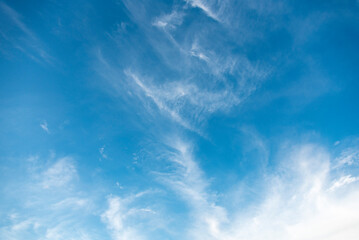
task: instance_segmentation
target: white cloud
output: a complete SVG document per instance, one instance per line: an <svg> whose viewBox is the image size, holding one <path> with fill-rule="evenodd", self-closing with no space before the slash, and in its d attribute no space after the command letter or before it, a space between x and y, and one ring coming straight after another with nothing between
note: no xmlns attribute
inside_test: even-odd
<svg viewBox="0 0 359 240"><path fill-rule="evenodd" d="M27 174L21 177L17 174L14 176L17 180L17 184L2 193L14 200L6 215L2 214L3 221L0 230L0 239L28 239L51 240L82 240L99 239L95 229L91 228L91 223L87 221L96 214L94 203L95 196L90 194L79 188L73 180L77 177L77 172L73 158L67 157L58 159L44 170L45 161L42 161L40 157L31 157L24 163L28 164ZM49 193L49 189L54 190Z"/></svg>
<svg viewBox="0 0 359 240"><path fill-rule="evenodd" d="M346 175L348 176L344 176L339 179L335 181L329 189L329 191L333 191L339 188L340 188L345 185L355 182L359 180L359 177L353 177L350 175Z"/></svg>
<svg viewBox="0 0 359 240"><path fill-rule="evenodd" d="M21 21L21 16L13 9L3 2L1 2L0 5L1 10L3 11L14 24L31 38L33 38L34 40L35 37L31 30Z"/></svg>
<svg viewBox="0 0 359 240"><path fill-rule="evenodd" d="M211 61L211 59L207 56L203 52L199 47L197 42L194 42L192 45L190 52L191 57L192 56L197 57L202 60L206 62L206 63L210 63Z"/></svg>
<svg viewBox="0 0 359 240"><path fill-rule="evenodd" d="M39 238L42 240L90 240L95 238L90 234L86 232L82 229L73 229L72 226L64 224L59 224L59 225L47 229L44 238Z"/></svg>
<svg viewBox="0 0 359 240"><path fill-rule="evenodd" d="M130 71L125 71L126 75L131 78L138 87L142 90L144 94L152 100L161 111L167 114L176 122L188 129L200 133L197 126L211 114L218 111L225 111L237 104L241 101L238 95L235 94L228 89L220 90L211 90L201 89L194 83L188 83L181 81L166 83L161 86L157 86L147 83L139 78L137 75Z"/></svg>
<svg viewBox="0 0 359 240"><path fill-rule="evenodd" d="M67 198L62 200L52 205L53 208L55 209L68 208L72 208L74 209L87 207L90 203L89 199L76 197L69 197Z"/></svg>
<svg viewBox="0 0 359 240"><path fill-rule="evenodd" d="M54 58L44 50L44 46L31 29L27 27L25 23L21 19L21 15L9 6L3 2L0 2L0 10L3 14L4 19L0 23L0 36L15 48L21 51L29 57L34 60L38 62L44 62L48 64L53 64ZM12 31L8 31L9 27L12 28L13 25L17 30L20 30L20 32ZM2 28L1 27L2 24L7 24L7 26ZM13 36L14 32L16 36Z"/></svg>
<svg viewBox="0 0 359 240"><path fill-rule="evenodd" d="M164 183L172 189L191 207L192 215L193 215L191 223L189 225L193 227L188 230L187 234L189 239L216 239L221 236L221 228L224 223L228 224L227 214L224 208L215 204L215 202L211 200L214 196L207 192L208 183L202 171L193 158L190 145L189 144L177 139L172 139L169 146L173 149L173 152L169 153L168 159L176 166L176 170L171 175L159 175L159 181ZM184 235L183 239L187 239Z"/></svg>
<svg viewBox="0 0 359 240"><path fill-rule="evenodd" d="M108 155L107 157L107 154L105 154L105 147L101 147L100 149L99 147L99 152L101 156L103 159L107 159Z"/></svg>
<svg viewBox="0 0 359 240"><path fill-rule="evenodd" d="M40 124L40 126L45 132L50 133L48 127L47 121L44 121L44 122Z"/></svg>
<svg viewBox="0 0 359 240"><path fill-rule="evenodd" d="M176 11L174 10L169 14L163 15L159 17L158 17L154 20L153 25L157 27L172 30L170 29L175 29L177 26L182 24L184 14L181 12Z"/></svg>
<svg viewBox="0 0 359 240"><path fill-rule="evenodd" d="M236 106L253 93L269 74L270 70L268 66L254 60L250 60L240 51L233 51L233 46L229 47L227 43L217 34L232 34L232 27L209 23L209 29L198 26L196 19L189 16L188 6L200 8L211 16L217 18L217 13L221 15L230 8L227 1L200 1L188 1L185 6L176 5L172 6L172 11L168 14L162 14L153 18L153 13L146 7L148 3L140 1L125 1L125 5L131 14L134 22L139 26L143 36L115 34L110 38L115 40L117 45L110 47L119 51L121 55L133 60L118 64L110 61L99 51L96 56L99 64L96 68L101 76L109 81L111 86L111 91L117 90L118 95L130 104L138 103L127 97L132 98L134 92L145 103L141 106L145 106L152 116L156 115L152 103L164 114L185 128L203 135L203 129L210 117L215 113L229 111L232 107ZM144 56L154 55L158 61L155 67L147 65ZM150 46L148 49L133 47L132 41L144 42ZM187 23L183 26L184 16L188 15ZM161 35L153 26L163 30ZM235 48L240 48L239 44ZM214 11L210 9L219 9Z"/></svg>
<svg viewBox="0 0 359 240"><path fill-rule="evenodd" d="M109 207L106 212L102 215L102 220L106 223L108 228L112 231L113 237L113 239L118 240L143 239L142 237L138 236L138 234L136 230L132 228L124 226L124 220L126 219L126 215L127 213L120 198L116 197L108 199Z"/></svg>
<svg viewBox="0 0 359 240"><path fill-rule="evenodd" d="M29 219L22 221L14 224L11 228L13 231L22 231L26 230L30 228L34 228L34 229L38 228L40 224L34 220L32 219Z"/></svg>
<svg viewBox="0 0 359 240"><path fill-rule="evenodd" d="M115 90L117 95L121 95L124 99L129 101L128 97L136 96L145 103L143 106L154 116L156 113L148 100L150 98L159 111L164 114L182 126L203 136L202 131L207 119L214 113L230 111L232 107L238 105L255 91L268 74L268 69L261 70L244 57L229 58L223 57L218 57L214 52L203 49L196 40L192 45L191 51L186 51L187 56L193 55L189 60L195 64L199 63L193 57L203 60L206 64L205 68L210 72L200 71L200 76L181 77L180 79L169 79L165 81L159 77L144 77L131 68L126 69L122 73L114 66L104 59L103 55L99 51L97 57L102 66L99 72L112 86L111 91ZM226 74L230 74L233 78L229 81L225 76ZM189 71L188 66L184 66L185 69ZM123 73L126 77L123 81Z"/></svg>
<svg viewBox="0 0 359 240"><path fill-rule="evenodd" d="M184 0L188 3L193 7L195 7L199 8L203 11L204 11L207 16L219 22L221 22L221 20L218 15L212 9L211 5L213 5L213 3L209 3L212 1L200 0Z"/></svg>
<svg viewBox="0 0 359 240"><path fill-rule="evenodd" d="M196 131L193 127L180 116L178 112L168 106L166 101L162 98L165 96L160 96L161 92L155 89L153 89L147 86L134 74L130 71L126 71L125 74L133 79L134 81L137 85L144 93L147 97L151 98L158 108L168 114L173 120L177 122L184 127L191 130ZM182 95L181 93L178 94Z"/></svg>
<svg viewBox="0 0 359 240"><path fill-rule="evenodd" d="M327 187L331 175L330 168L330 157L326 150L316 145L304 145L297 146L290 153L285 156L288 160L283 160L283 167L281 175L272 177L268 186L270 190L267 195L264 202L248 217L243 217L238 214L236 221L239 226L233 225L228 235L230 239L264 239L328 239L356 239L355 235L359 233L355 226L359 223L359 218L354 212L359 213L359 193L358 189L337 195L332 193L327 193ZM260 233L256 229L261 229Z"/></svg>
<svg viewBox="0 0 359 240"><path fill-rule="evenodd" d="M177 170L168 177L162 175L159 179L167 184L181 196L192 209L191 215L193 222L188 225L193 226L187 229L188 239L201 239L234 240L238 239L255 240L265 239L272 240L311 240L324 239L337 240L344 239L355 240L359 233L359 191L358 186L338 192L333 191L346 184L353 183L359 179L350 176L346 176L331 184L330 180L332 176L331 167L331 157L325 149L317 145L308 144L295 146L281 157L281 163L276 173L265 176L266 191L260 193L262 200L254 204L248 203L248 208L229 209L216 203L209 192L208 182L192 156L190 146L184 142L178 141L170 145L175 151L168 158L177 165Z"/></svg>
<svg viewBox="0 0 359 240"><path fill-rule="evenodd" d="M43 188L48 189L53 188L62 187L66 185L72 181L77 175L77 171L76 168L73 163L72 159L69 157L65 157L60 159L46 170L42 173L42 182L41 184Z"/></svg>
<svg viewBox="0 0 359 240"><path fill-rule="evenodd" d="M358 162L359 160L359 149L355 147L350 147L345 149L341 152L340 156L335 159L335 162L338 164L334 167L340 167L346 165L350 166Z"/></svg>
<svg viewBox="0 0 359 240"><path fill-rule="evenodd" d="M134 202L145 195L149 193L149 191L145 191L134 195L130 196L126 198L121 198L117 196L110 196L108 199L108 208L101 216L102 221L106 224L107 228L111 231L112 238L115 240L147 239L146 235L144 232L149 230L142 227L144 220L148 214L151 218L156 212L149 208L145 207L138 207L134 206Z"/></svg>

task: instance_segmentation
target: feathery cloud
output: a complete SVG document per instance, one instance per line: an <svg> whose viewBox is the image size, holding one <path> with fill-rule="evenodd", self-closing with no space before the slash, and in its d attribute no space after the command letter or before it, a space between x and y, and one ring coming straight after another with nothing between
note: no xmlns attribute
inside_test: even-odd
<svg viewBox="0 0 359 240"><path fill-rule="evenodd" d="M43 188L48 189L59 187L62 187L71 182L77 175L77 171L73 163L73 160L69 157L65 157L60 159L46 170L43 172L42 177L42 182L41 184Z"/></svg>
<svg viewBox="0 0 359 240"><path fill-rule="evenodd" d="M159 180L163 182L178 194L191 208L192 222L187 230L188 239L210 239L223 240L246 239L251 240L264 239L314 239L327 238L333 240L345 238L354 240L358 232L356 225L359 221L357 214L359 210L359 190L357 185L346 189L346 185L355 183L358 179L349 175L340 178L332 184L330 180L338 174L331 171L331 157L325 148L311 144L297 145L285 152L278 167L277 173L273 173L265 175L266 180L263 179L265 186L264 191L261 190L262 200L252 204L248 203L248 209L239 208L231 210L215 202L213 196L209 190L211 186L193 157L190 146L186 143L174 140L169 146L174 150L167 158L177 166L175 171L168 175L159 175ZM336 193L339 188L343 188L340 192Z"/></svg>
<svg viewBox="0 0 359 240"><path fill-rule="evenodd" d="M44 122L40 124L40 126L45 132L50 133L50 130L49 132L47 121L44 121Z"/></svg>
<svg viewBox="0 0 359 240"><path fill-rule="evenodd" d="M0 24L0 37L15 48L19 50L35 61L48 64L53 64L54 58L46 51L44 46L33 31L21 20L21 15L12 8L3 2L0 2L0 10L3 14L2 20ZM6 25L7 26L1 26Z"/></svg>

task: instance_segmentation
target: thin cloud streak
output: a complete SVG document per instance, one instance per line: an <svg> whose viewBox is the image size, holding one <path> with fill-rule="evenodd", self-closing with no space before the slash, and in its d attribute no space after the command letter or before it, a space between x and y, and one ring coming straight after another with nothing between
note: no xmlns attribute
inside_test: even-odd
<svg viewBox="0 0 359 240"><path fill-rule="evenodd" d="M13 24L21 32L20 36L13 36L13 34L5 32L5 27L3 31L0 28L0 36L13 46L15 48L21 51L29 57L37 62L44 63L52 65L54 62L54 58L43 48L45 48L34 32L29 28L26 25L21 19L21 15L9 6L3 2L0 2L0 10L3 14L4 18L4 22L1 24L8 24L7 28ZM22 37L22 35L26 37Z"/></svg>
<svg viewBox="0 0 359 240"><path fill-rule="evenodd" d="M50 133L50 130L49 132L47 121L44 121L44 122L40 124L40 126L45 132Z"/></svg>
<svg viewBox="0 0 359 240"><path fill-rule="evenodd" d="M184 0L188 3L193 7L197 7L204 11L206 15L216 21L221 22L221 19L214 13L209 5L208 1L200 0Z"/></svg>
<svg viewBox="0 0 359 240"><path fill-rule="evenodd" d="M124 221L127 219L130 214L126 209L126 206L122 206L125 204L119 197L109 197L108 202L109 207L102 215L102 221L106 224L108 228L112 233L113 239L116 240L144 239L137 230L131 227L125 225Z"/></svg>
<svg viewBox="0 0 359 240"><path fill-rule="evenodd" d="M77 171L73 163L72 164L72 159L68 157L67 157L60 159L46 170L43 172L42 177L43 178L42 183L43 188L47 189L52 188L61 187L71 182L77 175Z"/></svg>
<svg viewBox="0 0 359 240"><path fill-rule="evenodd" d="M97 239L98 235L95 230L88 227L86 220L94 214L94 209L93 198L81 191L77 183L78 174L74 159L68 156L57 159L52 159L53 163L44 168L44 162L38 157L30 157L27 162L25 178L17 183L16 189L21 189L20 191L14 190L4 193L10 196L16 194L16 203L15 208L9 209L8 213L2 215L4 221L0 229L0 239L22 239L25 237L31 239L55 240L76 239L84 240Z"/></svg>
<svg viewBox="0 0 359 240"><path fill-rule="evenodd" d="M204 89L200 90L194 83L188 83L180 81L166 84L156 87L145 83L135 74L129 70L124 73L132 79L139 88L143 91L144 95L150 98L156 105L158 109L168 114L170 118L184 127L201 135L201 130L197 127L212 114L218 111L225 111L240 103L242 101L231 90L227 89L220 91L208 91Z"/></svg>
<svg viewBox="0 0 359 240"><path fill-rule="evenodd" d="M240 239L257 240L265 238L270 240L279 239L297 240L302 239L327 239L336 240L345 238L354 240L358 233L356 225L359 221L357 213L359 209L359 191L357 186L347 187L357 181L358 177L345 176L338 179L331 185L330 180L335 173L331 171L331 157L325 149L312 144L305 144L296 146L283 155L281 162L280 173L267 175L265 191L261 193L263 196L263 200L251 206L245 211L231 210L231 215L225 206L221 206L214 201L215 197L209 192L210 184L192 156L190 144L180 141L173 141L170 145L174 152L168 154L168 160L177 166L177 170L169 174L158 174L158 180L163 182L178 194L191 208L192 222L187 230L188 239L203 239L230 240Z"/></svg>
<svg viewBox="0 0 359 240"><path fill-rule="evenodd" d="M149 190L145 191L135 194L131 194L126 197L121 197L113 195L108 196L107 201L108 206L106 210L101 214L101 221L105 224L111 235L113 240L151 239L147 236L151 234L151 230L160 227L158 226L153 226L154 224L158 224L157 216L157 212L148 206L143 206L141 200L156 192Z"/></svg>

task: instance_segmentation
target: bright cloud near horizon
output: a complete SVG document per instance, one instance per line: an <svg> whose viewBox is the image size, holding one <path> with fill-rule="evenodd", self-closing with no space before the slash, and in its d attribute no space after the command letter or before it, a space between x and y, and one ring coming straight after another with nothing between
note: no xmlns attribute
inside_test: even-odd
<svg viewBox="0 0 359 240"><path fill-rule="evenodd" d="M0 239L55 240L124 240L180 239L185 240L357 240L359 233L359 1L205 0L180 0L166 1L128 0L20 1L0 0Z"/></svg>

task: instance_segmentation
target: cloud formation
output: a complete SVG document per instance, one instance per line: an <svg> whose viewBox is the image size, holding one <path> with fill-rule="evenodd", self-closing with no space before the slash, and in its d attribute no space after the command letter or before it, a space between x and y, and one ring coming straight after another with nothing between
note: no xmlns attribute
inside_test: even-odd
<svg viewBox="0 0 359 240"><path fill-rule="evenodd" d="M78 240L103 239L124 240L128 239L255 240L338 240L359 238L359 160L357 112L358 45L356 39L359 22L356 1L332 1L216 0L149 1L144 0L98 1L41 1L34 3L19 1L0 1L0 51L1 55L0 122L2 137L0 147L0 239ZM61 61L60 71L54 69L54 59L51 52Z"/></svg>
<svg viewBox="0 0 359 240"><path fill-rule="evenodd" d="M57 187L62 187L65 185L69 183L76 177L77 173L76 169L72 162L72 158L66 157L60 159L46 170L43 172L42 177L42 185L45 189Z"/></svg>
<svg viewBox="0 0 359 240"><path fill-rule="evenodd" d="M345 238L354 240L358 233L357 226L359 219L356 213L359 211L359 191L356 182L359 177L343 176L337 176L337 172L332 171L332 165L335 165L335 160L324 147L313 144L298 145L286 150L282 153L278 169L273 173L264 174L262 182L265 187L257 191L261 198L253 204L249 204L247 209L240 207L231 210L215 201L216 197L210 191L210 184L199 167L192 154L191 148L188 144L181 141L175 141L170 145L173 150L167 159L177 166L176 170L169 175L160 175L159 181L163 182L179 195L190 207L191 222L186 232L188 239L212 239L223 240L246 239L250 240L263 239L319 239L326 238L335 240Z"/></svg>
<svg viewBox="0 0 359 240"><path fill-rule="evenodd" d="M40 124L40 126L45 132L49 133L50 131L49 132L47 121L44 121L44 122Z"/></svg>
<svg viewBox="0 0 359 240"><path fill-rule="evenodd" d="M23 21L21 15L12 8L5 3L0 1L0 11L2 12L0 33L0 37L1 41L11 45L16 49L19 50L25 54L30 58L40 63L53 64L54 59L45 49L43 44L36 35Z"/></svg>

